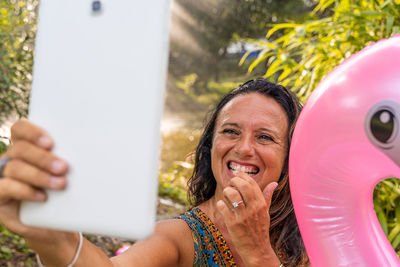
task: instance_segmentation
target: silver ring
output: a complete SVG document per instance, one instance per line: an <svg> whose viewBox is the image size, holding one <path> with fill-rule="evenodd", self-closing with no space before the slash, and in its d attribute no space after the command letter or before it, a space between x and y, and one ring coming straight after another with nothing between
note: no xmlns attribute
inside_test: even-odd
<svg viewBox="0 0 400 267"><path fill-rule="evenodd" d="M232 204L233 208L237 208L239 205L239 204L243 203L243 200L241 200L237 202L233 202Z"/></svg>
<svg viewBox="0 0 400 267"><path fill-rule="evenodd" d="M1 158L0 161L0 179L3 178L4 178L3 172L6 164L12 159L8 157L3 157L5 158Z"/></svg>

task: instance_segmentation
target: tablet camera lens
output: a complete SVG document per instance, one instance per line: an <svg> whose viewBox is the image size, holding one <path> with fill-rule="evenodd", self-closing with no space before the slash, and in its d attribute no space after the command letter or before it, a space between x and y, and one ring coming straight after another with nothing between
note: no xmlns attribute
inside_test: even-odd
<svg viewBox="0 0 400 267"><path fill-rule="evenodd" d="M93 1L92 4L92 11L95 12L100 12L101 10L101 2L99 1Z"/></svg>

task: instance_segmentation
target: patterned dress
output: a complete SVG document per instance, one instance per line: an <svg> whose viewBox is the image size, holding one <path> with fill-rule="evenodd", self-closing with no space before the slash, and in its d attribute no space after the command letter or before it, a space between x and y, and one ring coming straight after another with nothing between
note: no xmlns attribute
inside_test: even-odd
<svg viewBox="0 0 400 267"><path fill-rule="evenodd" d="M220 231L218 229L207 216L207 215L198 208L194 208L182 214L177 218L185 221L191 229L194 243L194 267L217 266L236 266L236 264L233 255Z"/></svg>

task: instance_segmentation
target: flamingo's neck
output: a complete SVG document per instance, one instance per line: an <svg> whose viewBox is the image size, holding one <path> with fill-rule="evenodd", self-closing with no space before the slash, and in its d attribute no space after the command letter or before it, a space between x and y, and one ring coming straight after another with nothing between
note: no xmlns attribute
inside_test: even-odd
<svg viewBox="0 0 400 267"><path fill-rule="evenodd" d="M383 232L375 213L372 199L374 187L379 180L398 169L397 165L387 160L380 161L377 155L368 153L368 146L354 146L342 144L327 151L319 158L313 162L313 166L302 166L297 168L300 179L291 179L291 187L296 215L304 242L313 267L361 266L366 267L389 266L400 266L400 261ZM349 153L344 155L342 151L346 151Z"/></svg>

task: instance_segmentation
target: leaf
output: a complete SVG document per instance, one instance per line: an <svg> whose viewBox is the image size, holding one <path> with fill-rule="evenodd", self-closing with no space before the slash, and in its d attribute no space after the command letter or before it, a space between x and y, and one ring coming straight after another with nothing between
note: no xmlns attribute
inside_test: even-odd
<svg viewBox="0 0 400 267"><path fill-rule="evenodd" d="M278 30L288 28L294 28L299 26L303 26L301 24L291 23L283 23L279 24L276 24L273 28L269 30L266 36L267 39L274 33Z"/></svg>
<svg viewBox="0 0 400 267"><path fill-rule="evenodd" d="M312 12L312 14L314 14L319 11L323 11L335 2L335 0L321 0L317 6L316 6Z"/></svg>
<svg viewBox="0 0 400 267"><path fill-rule="evenodd" d="M288 67L284 67L283 71L280 76L279 75L278 81L281 81L285 79L288 75L292 73L292 69Z"/></svg>
<svg viewBox="0 0 400 267"><path fill-rule="evenodd" d="M387 5L393 2L393 0L387 0L381 5L380 6L379 8L381 9L384 9Z"/></svg>
<svg viewBox="0 0 400 267"><path fill-rule="evenodd" d="M278 58L268 67L267 71L264 76L266 78L270 77L272 75L283 68L281 65L281 60L282 59Z"/></svg>
<svg viewBox="0 0 400 267"><path fill-rule="evenodd" d="M250 51L246 51L246 52L241 58L238 64L240 66L242 66L246 59L250 54L252 51L248 50Z"/></svg>
<svg viewBox="0 0 400 267"><path fill-rule="evenodd" d="M392 32L392 29L394 21L394 16L389 16L388 18L387 16L386 25L386 36L389 37Z"/></svg>
<svg viewBox="0 0 400 267"><path fill-rule="evenodd" d="M396 249L397 249L398 245L399 247L400 241L400 235L397 235L395 239L394 238L393 242L391 242L393 248Z"/></svg>
<svg viewBox="0 0 400 267"><path fill-rule="evenodd" d="M387 221L385 213L384 213L382 208L378 205L374 205L375 210L379 221L381 225L382 229L387 237L388 234L388 228Z"/></svg>
<svg viewBox="0 0 400 267"><path fill-rule="evenodd" d="M255 39L257 40L247 38L245 39L243 39L243 41L248 43L253 44L260 48L265 48L276 49L276 47L275 43L273 43L267 40L261 40Z"/></svg>
<svg viewBox="0 0 400 267"><path fill-rule="evenodd" d="M388 236L389 243L390 242L392 242L395 237L400 233L400 223L396 225L390 232Z"/></svg>
<svg viewBox="0 0 400 267"><path fill-rule="evenodd" d="M4 142L0 141L0 154L4 153L7 149L7 146Z"/></svg>
<svg viewBox="0 0 400 267"><path fill-rule="evenodd" d="M382 181L382 183L399 196L400 196L400 189L396 185L399 181L400 180L396 179L393 181L386 180Z"/></svg>
<svg viewBox="0 0 400 267"><path fill-rule="evenodd" d="M255 67L262 61L266 59L275 53L271 52L267 53L264 52L267 52L263 50L258 56L256 60L249 66L248 71L249 73L252 72Z"/></svg>
<svg viewBox="0 0 400 267"><path fill-rule="evenodd" d="M368 10L366 11L364 11L360 12L360 16L363 17L377 18L382 17L382 12L378 11Z"/></svg>

